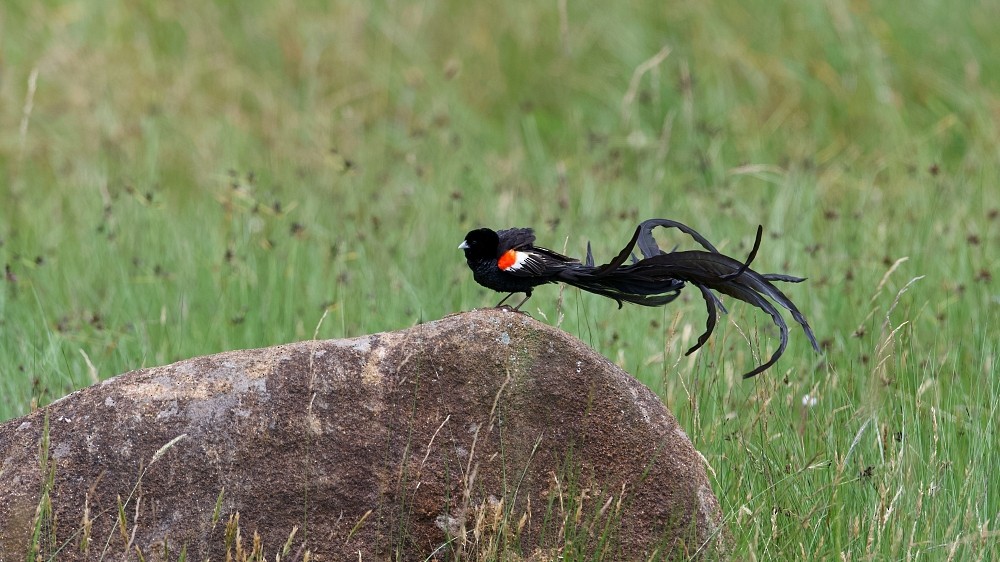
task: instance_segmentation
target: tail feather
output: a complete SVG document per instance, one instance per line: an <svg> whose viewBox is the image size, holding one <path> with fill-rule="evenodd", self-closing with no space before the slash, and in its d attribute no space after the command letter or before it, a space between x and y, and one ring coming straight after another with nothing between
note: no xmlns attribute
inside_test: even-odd
<svg viewBox="0 0 1000 562"><path fill-rule="evenodd" d="M559 280L588 292L601 295L617 301L620 309L623 302L652 307L664 305L676 299L683 285L682 281L671 277L651 276L638 271L632 271L633 266L620 267L603 271L599 268L583 265L576 265L567 268L559 274Z"/></svg>
<svg viewBox="0 0 1000 562"><path fill-rule="evenodd" d="M726 312L719 298L707 288L702 285L697 285L705 301L708 313L706 319L706 329L698 338L695 344L685 352L685 356L689 355L704 345L710 336L714 331L717 321L718 314L717 309L721 308L724 314Z"/></svg>
<svg viewBox="0 0 1000 562"><path fill-rule="evenodd" d="M706 249L714 253L719 253L717 249L703 236L693 229L682 223L667 219L650 219L640 223L639 228L640 234L638 238L638 245L641 252L645 258L650 257L664 253L658 246L652 235L652 231L655 227L659 226L667 228L676 228L687 234Z"/></svg>
<svg viewBox="0 0 1000 562"><path fill-rule="evenodd" d="M749 268L747 263L741 263L722 254L699 251L687 251L664 254L646 259L672 272L677 278L706 290L714 290L750 304L767 312L787 339L787 327L783 318L765 297L769 298L790 312L796 322L800 324L813 347L819 352L819 347L812 330L806 319L790 299L767 278ZM777 281L782 279L770 277Z"/></svg>
<svg viewBox="0 0 1000 562"><path fill-rule="evenodd" d="M786 349L790 330L772 301L789 311L794 319L802 328L814 349L821 350L805 317L788 297L770 281L801 283L803 278L774 273L762 274L750 268L761 244L762 227L758 227L754 245L746 260L742 262L721 253L698 232L681 223L666 219L650 219L640 224L629 242L611 262L596 267L589 243L585 262L568 268L560 276L560 280L584 290L616 300L621 308L623 301L646 306L660 306L674 300L686 282L699 288L707 307L706 328L686 354L690 354L704 345L716 328L719 311L726 312L724 305L714 291L728 295L763 310L770 316L780 332L780 345L768 360L743 376L749 379L774 365ZM706 250L699 250L663 252L651 234L655 227L676 228L689 235ZM632 251L637 247L644 258L637 260ZM625 265L631 256L632 264Z"/></svg>
<svg viewBox="0 0 1000 562"><path fill-rule="evenodd" d="M662 306L671 302L679 296L679 289L668 292L662 291L652 294L645 294L632 291L624 291L616 287L584 280L580 281L563 280L568 284L582 290L609 298L617 302L620 309L624 302L650 307Z"/></svg>

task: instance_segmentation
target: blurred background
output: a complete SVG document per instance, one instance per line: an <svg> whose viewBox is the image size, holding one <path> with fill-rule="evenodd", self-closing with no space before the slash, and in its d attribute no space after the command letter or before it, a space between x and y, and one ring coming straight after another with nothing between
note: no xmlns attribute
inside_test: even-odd
<svg viewBox="0 0 1000 562"><path fill-rule="evenodd" d="M628 307L571 289L540 288L524 309L586 341L659 393L717 472L714 485L746 551L798 555L942 553L952 540L966 552L995 552L1000 498L985 478L967 478L1000 464L988 450L1000 401L996 365L1000 292L996 284L1000 222L1000 44L994 37L1000 2L793 2L735 1L502 3L438 1L79 2L4 2L0 14L0 421L18 416L70 392L121 372L226 350L399 329L500 300L474 283L457 246L472 227L533 226L541 245L582 257L589 239L599 262L616 254L643 218L682 220L737 258L748 252L758 223L766 229L755 269L809 277L786 291L811 321L826 354L816 355L796 326L783 361L752 383L738 378L774 349L777 333L767 316L735 303L706 348L690 358L682 355L704 327L704 305L696 290L663 310ZM950 490L946 506L930 514L928 489ZM899 538L886 511L908 511ZM666 237L665 248L690 241ZM924 473L903 467L930 462ZM958 540L963 530L985 538Z"/></svg>

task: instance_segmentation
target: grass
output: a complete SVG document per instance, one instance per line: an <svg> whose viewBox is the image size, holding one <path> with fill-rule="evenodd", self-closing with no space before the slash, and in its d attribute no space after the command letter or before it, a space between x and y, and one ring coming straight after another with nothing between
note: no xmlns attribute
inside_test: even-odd
<svg viewBox="0 0 1000 562"><path fill-rule="evenodd" d="M688 359L681 354L705 322L699 295L692 293L664 310L615 309L615 304L567 290L559 311L556 288L539 290L526 308L576 335L660 393L709 463L739 559L992 559L1000 557L997 427L1000 387L997 369L1000 297L996 284L1000 210L1000 46L992 38L1000 2L798 3L743 2L486 4L451 2L297 3L249 1L239 7L196 3L13 3L0 9L0 353L0 420L14 418L82 386L127 370L220 351L307 339L326 312L319 336L333 338L396 329L496 300L473 283L456 246L468 229L482 225L534 225L543 243L579 256L590 239L597 257L614 255L640 219L663 216L687 222L735 256L747 251L758 222L766 233L756 266L810 277L787 291L807 314L827 353L814 355L799 332L777 367L748 383L737 376L773 347L776 336L767 319L737 304L704 351Z"/></svg>

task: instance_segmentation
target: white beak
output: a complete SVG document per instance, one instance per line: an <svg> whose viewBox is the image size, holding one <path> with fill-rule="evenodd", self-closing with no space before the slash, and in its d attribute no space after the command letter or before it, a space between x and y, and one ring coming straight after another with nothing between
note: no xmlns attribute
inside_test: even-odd
<svg viewBox="0 0 1000 562"><path fill-rule="evenodd" d="M464 241L458 246L458 249L468 249L469 247L469 246L466 241L462 240Z"/></svg>

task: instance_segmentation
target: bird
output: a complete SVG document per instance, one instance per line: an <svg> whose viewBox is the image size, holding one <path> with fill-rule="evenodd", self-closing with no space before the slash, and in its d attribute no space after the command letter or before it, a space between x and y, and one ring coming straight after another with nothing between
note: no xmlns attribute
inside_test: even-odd
<svg viewBox="0 0 1000 562"><path fill-rule="evenodd" d="M758 225L754 245L747 258L741 261L721 253L704 236L685 224L669 219L649 219L639 224L630 240L614 259L604 265L595 265L590 243L583 261L536 245L532 228L513 228L496 231L485 227L469 231L460 245L475 281L484 287L507 294L496 306L501 307L515 293L524 293L524 298L511 310L516 311L532 296L534 288L548 283L562 283L615 300L621 309L624 302L650 307L663 306L675 300L687 283L699 288L707 309L706 329L684 355L689 355L706 344L716 326L719 314L727 311L716 291L750 304L768 313L780 332L779 346L767 361L744 374L743 378L755 377L777 363L787 346L789 331L784 319L772 301L789 311L817 352L821 351L808 320L795 305L772 281L801 283L805 278L775 273L760 273L750 268L760 247L764 227ZM659 248L652 234L656 227L675 228L692 237L704 250L666 251ZM633 253L638 248L641 259Z"/></svg>

